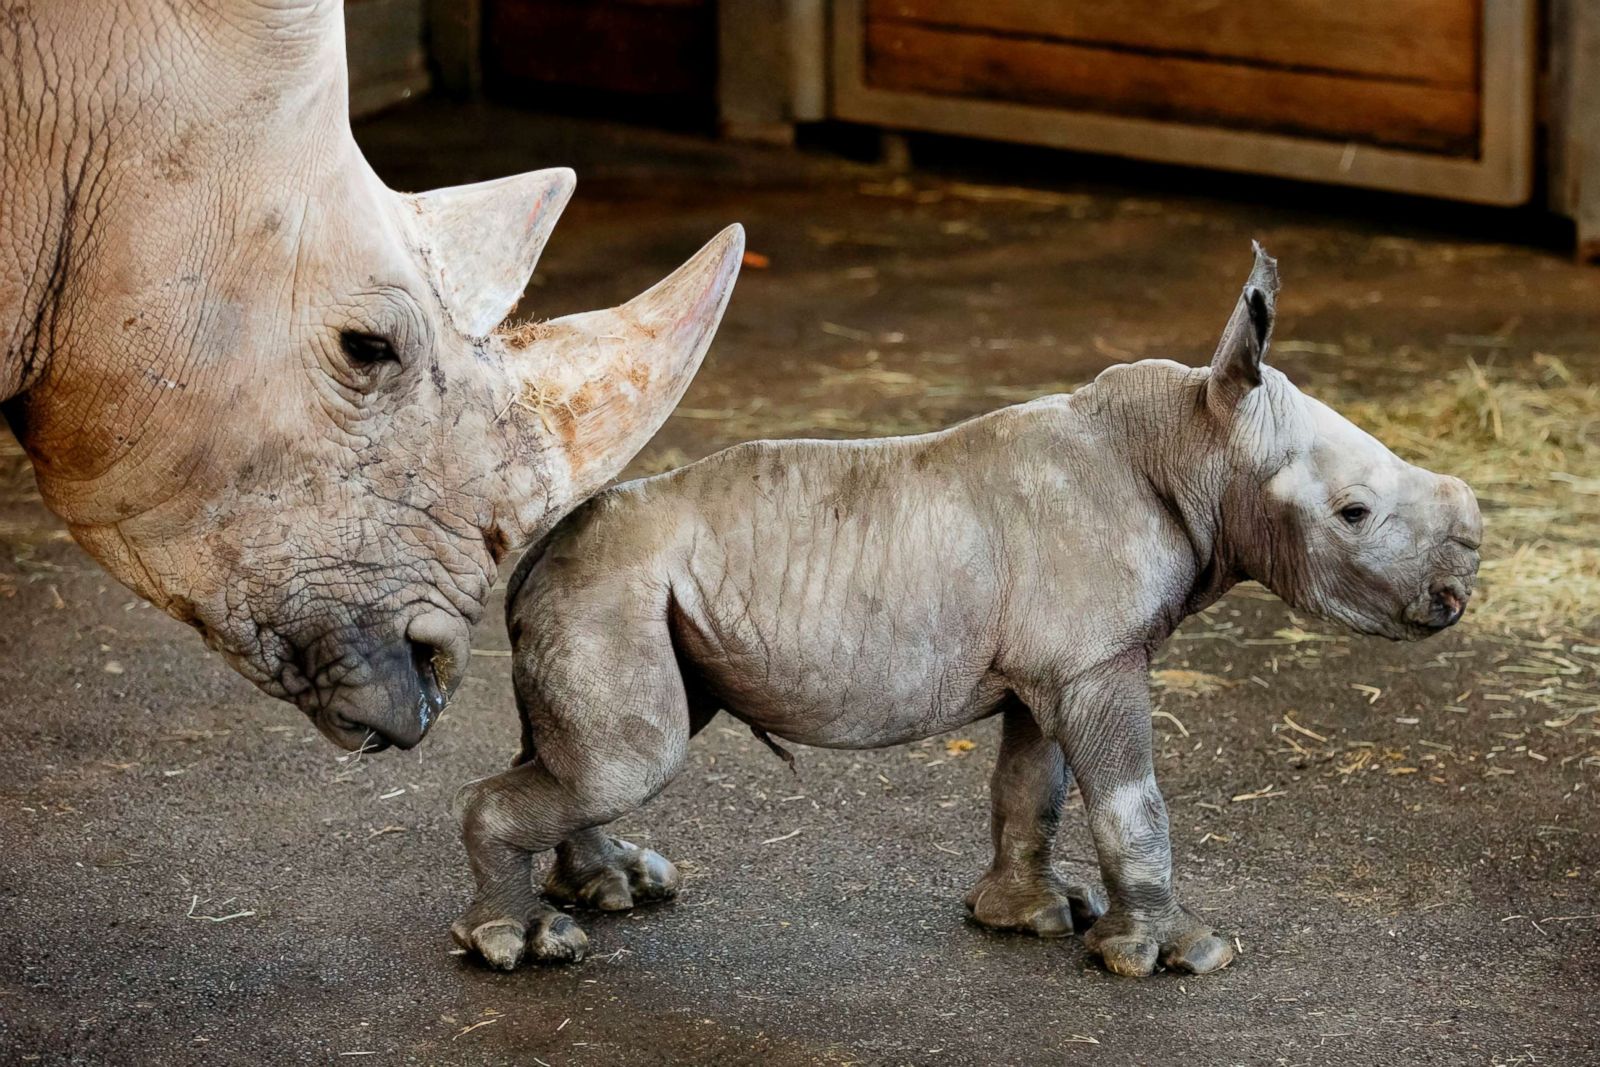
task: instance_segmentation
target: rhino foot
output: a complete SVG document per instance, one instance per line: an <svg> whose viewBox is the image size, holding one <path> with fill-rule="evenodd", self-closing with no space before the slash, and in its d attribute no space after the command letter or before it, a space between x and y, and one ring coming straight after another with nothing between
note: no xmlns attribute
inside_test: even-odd
<svg viewBox="0 0 1600 1067"><path fill-rule="evenodd" d="M622 911L643 903L671 899L677 895L681 879L675 866L653 850L640 848L628 842L596 833L592 835L578 835L558 847L556 861L545 883L545 894L552 900L604 911Z"/></svg>
<svg viewBox="0 0 1600 1067"><path fill-rule="evenodd" d="M1151 975L1158 966L1193 974L1209 973L1227 966L1234 958L1234 947L1187 909L1179 907L1169 916L1159 919L1141 919L1114 908L1099 919L1085 936L1086 947L1113 973L1131 978Z"/></svg>
<svg viewBox="0 0 1600 1067"><path fill-rule="evenodd" d="M451 926L451 935L459 947L482 958L489 966L508 971L513 970L526 958L540 962L557 963L580 962L588 953L588 937L571 917L544 905L539 912L527 921L506 917L481 919L471 911Z"/></svg>
<svg viewBox="0 0 1600 1067"><path fill-rule="evenodd" d="M990 870L966 897L966 905L974 921L990 929L1031 933L1041 937L1060 937L1087 931L1106 910L1104 896L1097 888L1066 884L1051 873L1022 876L1006 871Z"/></svg>

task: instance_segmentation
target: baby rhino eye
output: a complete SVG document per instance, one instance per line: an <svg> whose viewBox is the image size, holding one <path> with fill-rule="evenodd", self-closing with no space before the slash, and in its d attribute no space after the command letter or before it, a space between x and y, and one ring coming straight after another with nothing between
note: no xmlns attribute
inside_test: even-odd
<svg viewBox="0 0 1600 1067"><path fill-rule="evenodd" d="M1370 513L1369 508L1361 504L1350 504L1340 510L1340 517L1347 523L1353 526L1361 523Z"/></svg>

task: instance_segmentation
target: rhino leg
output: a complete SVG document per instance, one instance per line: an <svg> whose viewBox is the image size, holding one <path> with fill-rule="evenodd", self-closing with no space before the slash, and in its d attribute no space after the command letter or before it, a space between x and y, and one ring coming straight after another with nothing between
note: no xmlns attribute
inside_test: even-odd
<svg viewBox="0 0 1600 1067"><path fill-rule="evenodd" d="M464 787L461 796L464 801L463 834L477 889L472 905L451 927L452 938L462 948L501 970L512 970L526 957L545 962L577 962L587 954L588 938L576 922L541 899L533 884L534 856L560 842L565 824L573 818L559 784L536 758L506 772Z"/></svg>
<svg viewBox="0 0 1600 1067"><path fill-rule="evenodd" d="M524 956L551 962L577 961L587 953L587 937L574 921L540 899L532 881L534 857L562 845L552 877L557 890L572 889L571 897L598 907L629 906L607 874L620 871L629 900L670 895L677 888L676 870L661 857L620 843L594 830L639 807L666 785L682 766L691 729L685 689L662 621L659 635L631 629L623 619L585 629L608 639L584 644L536 643L532 654L517 659L514 684L526 728L522 762L510 770L464 788L463 837L478 890L472 905L451 929L459 945L496 967L512 970Z"/></svg>
<svg viewBox="0 0 1600 1067"><path fill-rule="evenodd" d="M638 904L669 899L677 895L681 879L675 866L656 852L607 835L598 829L592 828L569 837L556 847L556 861L545 883L545 895L555 901L606 911L628 910Z"/></svg>
<svg viewBox="0 0 1600 1067"><path fill-rule="evenodd" d="M1106 908L1100 894L1093 888L1067 884L1051 866L1051 850L1061 810L1072 782L1058 743L1043 736L1030 709L1014 699L1004 709L1002 742L991 785L994 858L990 868L965 899L974 921L994 929L1030 932L1042 937L1057 937L1086 931Z"/></svg>
<svg viewBox="0 0 1600 1067"><path fill-rule="evenodd" d="M530 894L527 901L517 903L481 899L450 927L452 938L461 949L477 955L492 967L512 971L525 957L551 963L580 961L587 955L588 937L573 919Z"/></svg>
<svg viewBox="0 0 1600 1067"><path fill-rule="evenodd" d="M1146 664L1111 666L1087 684L1079 680L1056 704L1045 725L1059 738L1068 763L1080 783L1110 905L1085 936L1086 946L1115 974L1139 977L1151 974L1158 966L1198 974L1220 969L1233 960L1234 948L1188 909L1178 905L1173 885L1167 811L1154 777L1150 708Z"/></svg>

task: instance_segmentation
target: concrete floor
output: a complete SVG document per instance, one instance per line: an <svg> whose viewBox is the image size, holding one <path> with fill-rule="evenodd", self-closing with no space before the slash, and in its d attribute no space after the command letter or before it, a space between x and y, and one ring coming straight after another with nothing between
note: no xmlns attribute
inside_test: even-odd
<svg viewBox="0 0 1600 1067"><path fill-rule="evenodd" d="M1235 966L1211 978L1113 979L1088 962L1079 942L996 936L967 924L960 899L987 862L986 782L998 735L984 723L966 753L932 743L864 754L801 750L795 775L735 724L712 724L674 785L619 829L680 862L688 884L678 903L587 923L596 955L579 967L493 975L452 955L446 930L471 888L448 807L458 784L506 765L518 737L497 604L479 634L472 674L450 712L419 751L350 760L331 749L294 710L260 696L203 651L193 633L138 602L94 567L32 498L24 464L0 446L0 991L0 1063L1039 1064L1600 1064L1600 848L1594 731L1542 729L1540 711L1484 688L1485 668L1531 653L1468 624L1425 645L1300 640L1283 605L1246 592L1184 628L1161 666L1215 675L1225 686L1208 695L1164 692L1160 764L1183 895L1241 944ZM741 220L770 267L746 271L701 377L637 469L680 463L747 436L925 428L1089 376L1112 360L1151 355L1206 359L1260 238L1283 264L1278 363L1300 382L1394 396L1486 354L1513 364L1550 352L1593 380L1600 371L1600 276L1535 247L1461 237L1482 224L1514 237L1518 222L1269 185L1181 192L1182 174L1118 189L1061 181L1027 190L924 174L902 181L826 158L739 149L592 124L424 105L368 123L359 134L390 183L412 189L559 163L579 168L580 189L543 262L527 310L544 316L617 301L645 287L728 221ZM1063 865L1084 871L1091 849L1075 807L1057 849Z"/></svg>

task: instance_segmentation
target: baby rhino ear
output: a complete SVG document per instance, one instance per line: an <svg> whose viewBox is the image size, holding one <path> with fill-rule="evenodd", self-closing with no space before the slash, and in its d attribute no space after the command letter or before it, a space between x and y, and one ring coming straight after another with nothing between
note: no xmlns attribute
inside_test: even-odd
<svg viewBox="0 0 1600 1067"><path fill-rule="evenodd" d="M1268 349L1275 319L1275 305L1279 284L1276 261L1255 242L1255 260L1253 269L1225 328L1210 365L1213 395L1225 410L1230 410L1251 389L1260 384L1262 363Z"/></svg>

